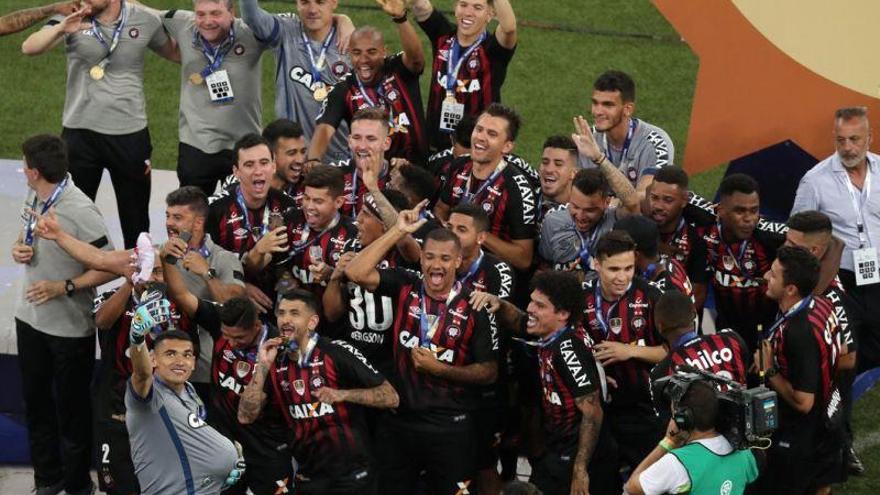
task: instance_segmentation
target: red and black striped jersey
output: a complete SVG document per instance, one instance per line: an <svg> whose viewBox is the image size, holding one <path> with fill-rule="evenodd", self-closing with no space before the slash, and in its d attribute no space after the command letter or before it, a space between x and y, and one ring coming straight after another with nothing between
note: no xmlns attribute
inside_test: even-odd
<svg viewBox="0 0 880 495"><path fill-rule="evenodd" d="M640 277L634 277L628 290L616 301L609 302L602 297L599 279L592 279L583 283L585 302L583 325L593 342L609 341L641 346L660 346L663 342L654 324L654 307L662 292ZM647 412L652 411L649 375L652 364L636 359L630 359L626 361L608 365L605 373L617 382L617 387L610 391L612 399L610 404L612 408L637 406Z"/></svg>
<svg viewBox="0 0 880 495"><path fill-rule="evenodd" d="M842 284L837 276L835 277L821 295L830 301L832 304L839 323L840 335L839 344L842 350L845 344L847 353L856 352L858 348L858 342L855 337L862 325L858 305L846 291Z"/></svg>
<svg viewBox="0 0 880 495"><path fill-rule="evenodd" d="M334 341L315 335L316 341L301 365L297 360L297 355L281 354L269 372L266 386L270 400L284 417L291 431L293 456L299 464L299 475L311 478L329 479L340 478L370 464L369 437L362 406L344 401L331 404L323 403L314 395L322 386L340 390L377 387L386 380L354 347L342 341Z"/></svg>
<svg viewBox="0 0 880 495"><path fill-rule="evenodd" d="M340 257L344 252L357 250L359 244L357 227L351 218L340 213L325 229L317 233L304 222L288 225L291 249L287 254L289 258L285 265L302 287L314 292L320 301L326 282L315 283L313 274L308 267L321 261L331 267L335 267Z"/></svg>
<svg viewBox="0 0 880 495"><path fill-rule="evenodd" d="M330 165L338 168L344 172L344 187L343 194L345 201L339 212L343 215L354 219L362 208L364 197L368 192L367 188L362 179L362 175L357 169L354 158L331 163ZM380 189L384 189L387 183L390 179L389 166L386 161L377 181Z"/></svg>
<svg viewBox="0 0 880 495"><path fill-rule="evenodd" d="M537 194L531 181L527 175L520 171L518 167L505 164L500 172L493 171L486 180L475 179L472 175L473 164L469 157L460 157L450 171L450 178L441 192L440 200L450 207L469 202L480 205L489 217L490 221L489 232L506 241L522 239L533 239L536 234L537 206Z"/></svg>
<svg viewBox="0 0 880 495"><path fill-rule="evenodd" d="M673 258L665 258L660 261L664 268L663 270L653 274L645 273L646 276L650 276L650 282L662 291L666 291L674 289L688 296L693 303L694 297L693 287L684 267L682 263Z"/></svg>
<svg viewBox="0 0 880 495"><path fill-rule="evenodd" d="M515 276L512 267L492 254L481 250L480 256L472 262L478 266L467 267L463 265L457 275L458 280L467 291L476 291L487 292L497 296L502 299L509 299L513 293Z"/></svg>
<svg viewBox="0 0 880 495"><path fill-rule="evenodd" d="M548 450L561 455L572 455L576 453L582 415L575 401L580 398L602 389L601 376L593 356L589 338L581 331L566 326L563 330L541 343L538 349L538 361L542 395L543 426Z"/></svg>
<svg viewBox="0 0 880 495"><path fill-rule="evenodd" d="M420 346L431 350L442 363L452 366L461 366L497 360L498 344L494 316L484 311L474 311L469 302L470 290L459 290L450 301L438 301L424 294L423 283L416 272L399 268L379 270L380 282L374 294L391 296L394 309L393 340L393 354L396 370L390 377L401 398L400 409L402 414L424 419L436 414L446 417L475 409L480 405L479 397L483 387L464 384L418 372L414 368L410 349ZM424 318L427 333L422 336L422 322Z"/></svg>
<svg viewBox="0 0 880 495"><path fill-rule="evenodd" d="M131 322L137 306L130 296L123 312L109 328L99 330L98 338L101 351L101 364L97 376L96 385L98 390L96 402L96 416L99 421L108 421L113 416L123 416L126 411L124 400L126 385L133 371L128 351ZM187 316L179 312L172 302L171 307L171 327L187 332L192 337L198 353L198 340L195 327ZM101 306L116 293L118 288L101 294L94 300L93 313L97 313ZM151 344L153 334L146 334L146 343ZM161 324L163 331L169 329L169 323Z"/></svg>
<svg viewBox="0 0 880 495"><path fill-rule="evenodd" d="M428 149L425 131L425 120L418 74L411 72L403 62L403 52L386 57L383 63L381 81L373 86L360 85L354 72L347 74L331 90L316 120L318 124L327 124L337 128L342 120L350 124L354 114L361 109L379 106L390 112L389 121L391 144L384 156L388 159L395 157L404 158L413 163L424 163ZM365 96L361 88L367 92Z"/></svg>
<svg viewBox="0 0 880 495"><path fill-rule="evenodd" d="M454 84L454 94L457 102L464 105L464 114L476 117L492 103L501 101L501 88L505 80L508 66L516 49L508 49L500 45L495 35L486 32L484 41L462 62ZM449 145L446 135L440 131L440 115L443 101L447 91L447 75L449 55L456 35L456 27L439 10L435 9L429 18L419 24L431 42L433 57L427 115L427 127L430 145L437 150L445 148ZM461 57L467 52L468 47L461 47Z"/></svg>
<svg viewBox="0 0 880 495"><path fill-rule="evenodd" d="M706 246L695 225L687 222L682 216L676 229L670 233L660 233L660 242L669 247L671 257L682 264L686 269L688 277L693 283L702 284L708 283L709 277L706 267L707 259Z"/></svg>
<svg viewBox="0 0 880 495"><path fill-rule="evenodd" d="M452 169L457 163L457 158L461 158L466 156L470 156L469 153L455 157L452 148L448 148L432 155L428 159L427 167L435 176L438 194L443 188L450 177ZM537 171L523 158L515 154L512 153L504 155L505 162L516 167L529 177L536 191L540 190L540 179Z"/></svg>
<svg viewBox="0 0 880 495"><path fill-rule="evenodd" d="M237 200L238 186L237 182L221 193L212 197L205 228L215 243L228 250L241 256L251 249L262 236L268 231L270 217L275 215L284 217L290 208L297 208L292 198L288 195L274 189L269 189L266 202L262 208L255 210L248 208L242 208ZM287 236L291 235L290 228Z"/></svg>
<svg viewBox="0 0 880 495"><path fill-rule="evenodd" d="M838 342L839 326L833 306L828 300L820 296L813 296L803 310L786 317L770 336L779 373L788 380L794 390L814 394L814 406L808 414L802 414L797 411L784 400L779 401L780 418L779 423L780 432L802 438L807 435L820 433L824 422L822 418L835 387L835 375L839 351Z"/></svg>
<svg viewBox="0 0 880 495"><path fill-rule="evenodd" d="M297 209L301 209L305 188L304 181L302 179L295 183L286 183L284 187L282 188L282 192L292 198Z"/></svg>

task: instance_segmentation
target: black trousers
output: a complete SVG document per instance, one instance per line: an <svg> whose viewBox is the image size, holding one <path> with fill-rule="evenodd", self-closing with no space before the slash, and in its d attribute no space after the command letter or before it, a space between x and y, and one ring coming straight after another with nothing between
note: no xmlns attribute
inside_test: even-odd
<svg viewBox="0 0 880 495"><path fill-rule="evenodd" d="M38 487L55 484L63 479L65 490L71 492L83 489L91 483L89 475L91 456L92 428L90 394L90 383L95 360L95 340L93 336L80 338L66 338L47 335L16 318L16 331L31 456L34 472L35 483Z"/></svg>
<svg viewBox="0 0 880 495"><path fill-rule="evenodd" d="M149 232L149 203L151 187L151 177L148 166L152 150L148 128L131 134L121 135L107 135L83 129L75 129L63 128L62 137L67 144L70 164L70 172L74 182L82 191L94 201L98 191L104 168L109 171L115 194L125 248L134 248L139 232Z"/></svg>
<svg viewBox="0 0 880 495"><path fill-rule="evenodd" d="M231 174L235 158L232 150L225 150L212 154L206 153L194 147L184 143L179 143L178 156L177 175L181 186L196 186L202 189L208 197L214 194L218 181L221 181Z"/></svg>
<svg viewBox="0 0 880 495"><path fill-rule="evenodd" d="M839 270L839 277L847 292L857 304L861 314L861 319L856 337L858 346L857 357L857 367L858 373L880 366L880 303L880 283L862 286L857 286L855 282L855 274L847 270Z"/></svg>

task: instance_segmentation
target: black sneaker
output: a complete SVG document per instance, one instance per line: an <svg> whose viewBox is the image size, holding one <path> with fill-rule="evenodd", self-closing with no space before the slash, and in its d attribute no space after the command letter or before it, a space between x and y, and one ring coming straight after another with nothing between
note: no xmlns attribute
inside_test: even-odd
<svg viewBox="0 0 880 495"><path fill-rule="evenodd" d="M36 495L55 495L59 494L62 490L64 486L64 480L60 480L54 484L35 488L34 491Z"/></svg>
<svg viewBox="0 0 880 495"><path fill-rule="evenodd" d="M846 467L849 474L853 476L860 476L864 474L866 470L865 466L858 456L854 449L855 448L850 447L847 451L845 455Z"/></svg>

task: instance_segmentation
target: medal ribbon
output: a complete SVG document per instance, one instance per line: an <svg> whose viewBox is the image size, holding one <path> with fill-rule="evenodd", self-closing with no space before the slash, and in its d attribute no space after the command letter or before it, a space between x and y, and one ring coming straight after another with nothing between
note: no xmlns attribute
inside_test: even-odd
<svg viewBox="0 0 880 495"><path fill-rule="evenodd" d="M480 249L479 255L475 261L471 265L468 271L465 275L458 279L458 282L462 284L466 283L478 270L484 258L484 253L482 249Z"/></svg>
<svg viewBox="0 0 880 495"><path fill-rule="evenodd" d="M221 65L225 57L232 48L235 42L235 35L234 26L232 26L226 39L217 47L213 47L199 34L198 30L194 30L193 45L201 45L201 51L209 63L200 73L201 77L206 77L217 70Z"/></svg>
<svg viewBox="0 0 880 495"><path fill-rule="evenodd" d="M673 351L681 347L689 341L698 337L697 333L694 331L690 331L678 337L675 341L671 347Z"/></svg>
<svg viewBox="0 0 880 495"><path fill-rule="evenodd" d="M730 248L730 245L724 241L722 233L722 227L720 221L716 221L716 225L719 233L719 240L724 245L725 249L730 256L733 257L736 264L743 276L750 280L752 274L747 272L743 266L742 262L749 244L749 240L743 240L740 246L739 255L735 256Z"/></svg>
<svg viewBox="0 0 880 495"><path fill-rule="evenodd" d="M232 351L234 356L241 360L251 362L255 362L260 348L266 340L268 331L268 327L264 323L259 339L259 343L255 346L250 346L250 350L239 349L233 348Z"/></svg>
<svg viewBox="0 0 880 495"><path fill-rule="evenodd" d="M472 194L470 193L471 185L471 181L473 177L473 171L472 169L465 185L465 189L464 198L466 202L471 202L480 194L492 183L494 182L501 173L507 166L506 162L503 158L496 167L492 174L478 187L477 191Z"/></svg>
<svg viewBox="0 0 880 495"><path fill-rule="evenodd" d="M207 413L204 404L191 383L187 381L184 385L185 391L189 396L189 397L196 405L197 409L196 413L203 422L207 419ZM191 411L190 406L170 387L163 382L159 377L154 375L155 381L162 386L169 390L180 402L186 410Z"/></svg>
<svg viewBox="0 0 880 495"><path fill-rule="evenodd" d="M432 325L429 323L428 318L427 307L425 303L427 297L424 290L424 283L420 289L420 347L429 348L441 320L449 305L461 290L461 284L457 281L450 291L444 304L438 309L436 317Z"/></svg>
<svg viewBox="0 0 880 495"><path fill-rule="evenodd" d="M236 190L236 199L239 207L242 211L243 221L245 228L256 242L269 231L269 203L267 199L263 209L263 215L260 237L255 236L251 229L249 215L249 211L244 200L241 190L241 185Z"/></svg>
<svg viewBox="0 0 880 495"><path fill-rule="evenodd" d="M339 223L341 216L338 212L329 225L318 233L315 237L310 239L311 230L306 222L303 233L299 242L293 244L291 252L293 252L289 258L298 255L302 253L325 233L335 227Z"/></svg>
<svg viewBox="0 0 880 495"><path fill-rule="evenodd" d="M452 42L448 52L446 85L447 95L454 97L455 93L455 86L462 63L481 45L488 36L487 32L484 31L476 42L468 48L464 55L460 55L461 47L456 37L452 37Z"/></svg>
<svg viewBox="0 0 880 495"><path fill-rule="evenodd" d="M549 336L538 341L538 347L545 348L553 344L565 331L569 329L569 325L567 325L555 331Z"/></svg>
<svg viewBox="0 0 880 495"><path fill-rule="evenodd" d="M778 317L772 326L764 332L764 339L770 340L774 337L777 330L783 323L808 307L812 301L812 296L808 296L804 298L797 304L791 308L784 314Z"/></svg>
<svg viewBox="0 0 880 495"><path fill-rule="evenodd" d="M857 221L857 228L860 244L859 249L863 248L867 245L870 245L870 241L866 233L866 226L864 220L864 209L868 202L870 196L871 178L871 174L870 163L867 164L866 171L866 175L861 192L857 191L847 176L843 180L848 190Z"/></svg>
<svg viewBox="0 0 880 495"><path fill-rule="evenodd" d="M628 130L621 152L620 159L617 163L613 159L612 148L608 141L607 133L603 133L603 137L605 150L609 160L617 165L620 165L627 154L629 148L632 140L637 123L637 119L631 117Z"/></svg>
<svg viewBox="0 0 880 495"><path fill-rule="evenodd" d="M68 174L55 188L50 196L41 208L40 215L44 215L48 211L50 207L54 205L69 182L70 177ZM25 232L25 245L32 246L34 242L34 231L37 219L35 215L32 215L26 225ZM35 212L38 204L38 197L35 195L32 205L31 210Z"/></svg>
<svg viewBox="0 0 880 495"><path fill-rule="evenodd" d="M580 231L575 230L581 242L581 248L579 251L578 256L585 272L591 269L589 262L591 249L598 237L599 230L599 224L597 223L593 228L589 237L583 236Z"/></svg>
<svg viewBox="0 0 880 495"><path fill-rule="evenodd" d="M607 336L609 332L609 327L608 320L610 320L610 315L618 305L622 298L622 296L612 303L608 309L607 312L603 310L604 299L601 293L600 283L597 279L594 294L596 309L596 318L602 328L604 336Z"/></svg>
<svg viewBox="0 0 880 495"><path fill-rule="evenodd" d="M98 64L104 63L110 57L117 47L120 40L122 31L127 23L129 12L124 0L121 0L121 16L120 20L115 27L112 34L111 42L108 44L103 34L99 28L100 24L94 16L90 16L90 21L92 22L94 37L109 51Z"/></svg>
<svg viewBox="0 0 880 495"><path fill-rule="evenodd" d="M299 349L299 352L297 364L301 369L305 367L309 360L311 355L313 352L319 337L317 332L313 332L309 339L305 349Z"/></svg>
<svg viewBox="0 0 880 495"><path fill-rule="evenodd" d="M321 49L317 61L315 59L315 55L309 40L304 30L301 33L303 43L307 50L310 62L310 71L312 75L312 82L313 84L322 82L321 71L325 61L327 51L336 33L336 26L334 25L322 43Z"/></svg>

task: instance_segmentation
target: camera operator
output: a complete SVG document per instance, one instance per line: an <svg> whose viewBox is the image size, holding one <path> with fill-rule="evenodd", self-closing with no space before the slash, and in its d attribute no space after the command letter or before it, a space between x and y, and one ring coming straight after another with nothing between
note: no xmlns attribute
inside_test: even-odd
<svg viewBox="0 0 880 495"><path fill-rule="evenodd" d="M670 422L666 436L637 467L624 487L626 493L632 495L645 495L671 493L689 493L694 495L723 493L733 495L743 493L747 485L758 477L758 466L755 458L750 450L735 450L728 440L716 430L716 423L719 416L719 404L714 387L705 381L695 381L689 385L678 403L673 405L673 418Z"/></svg>

